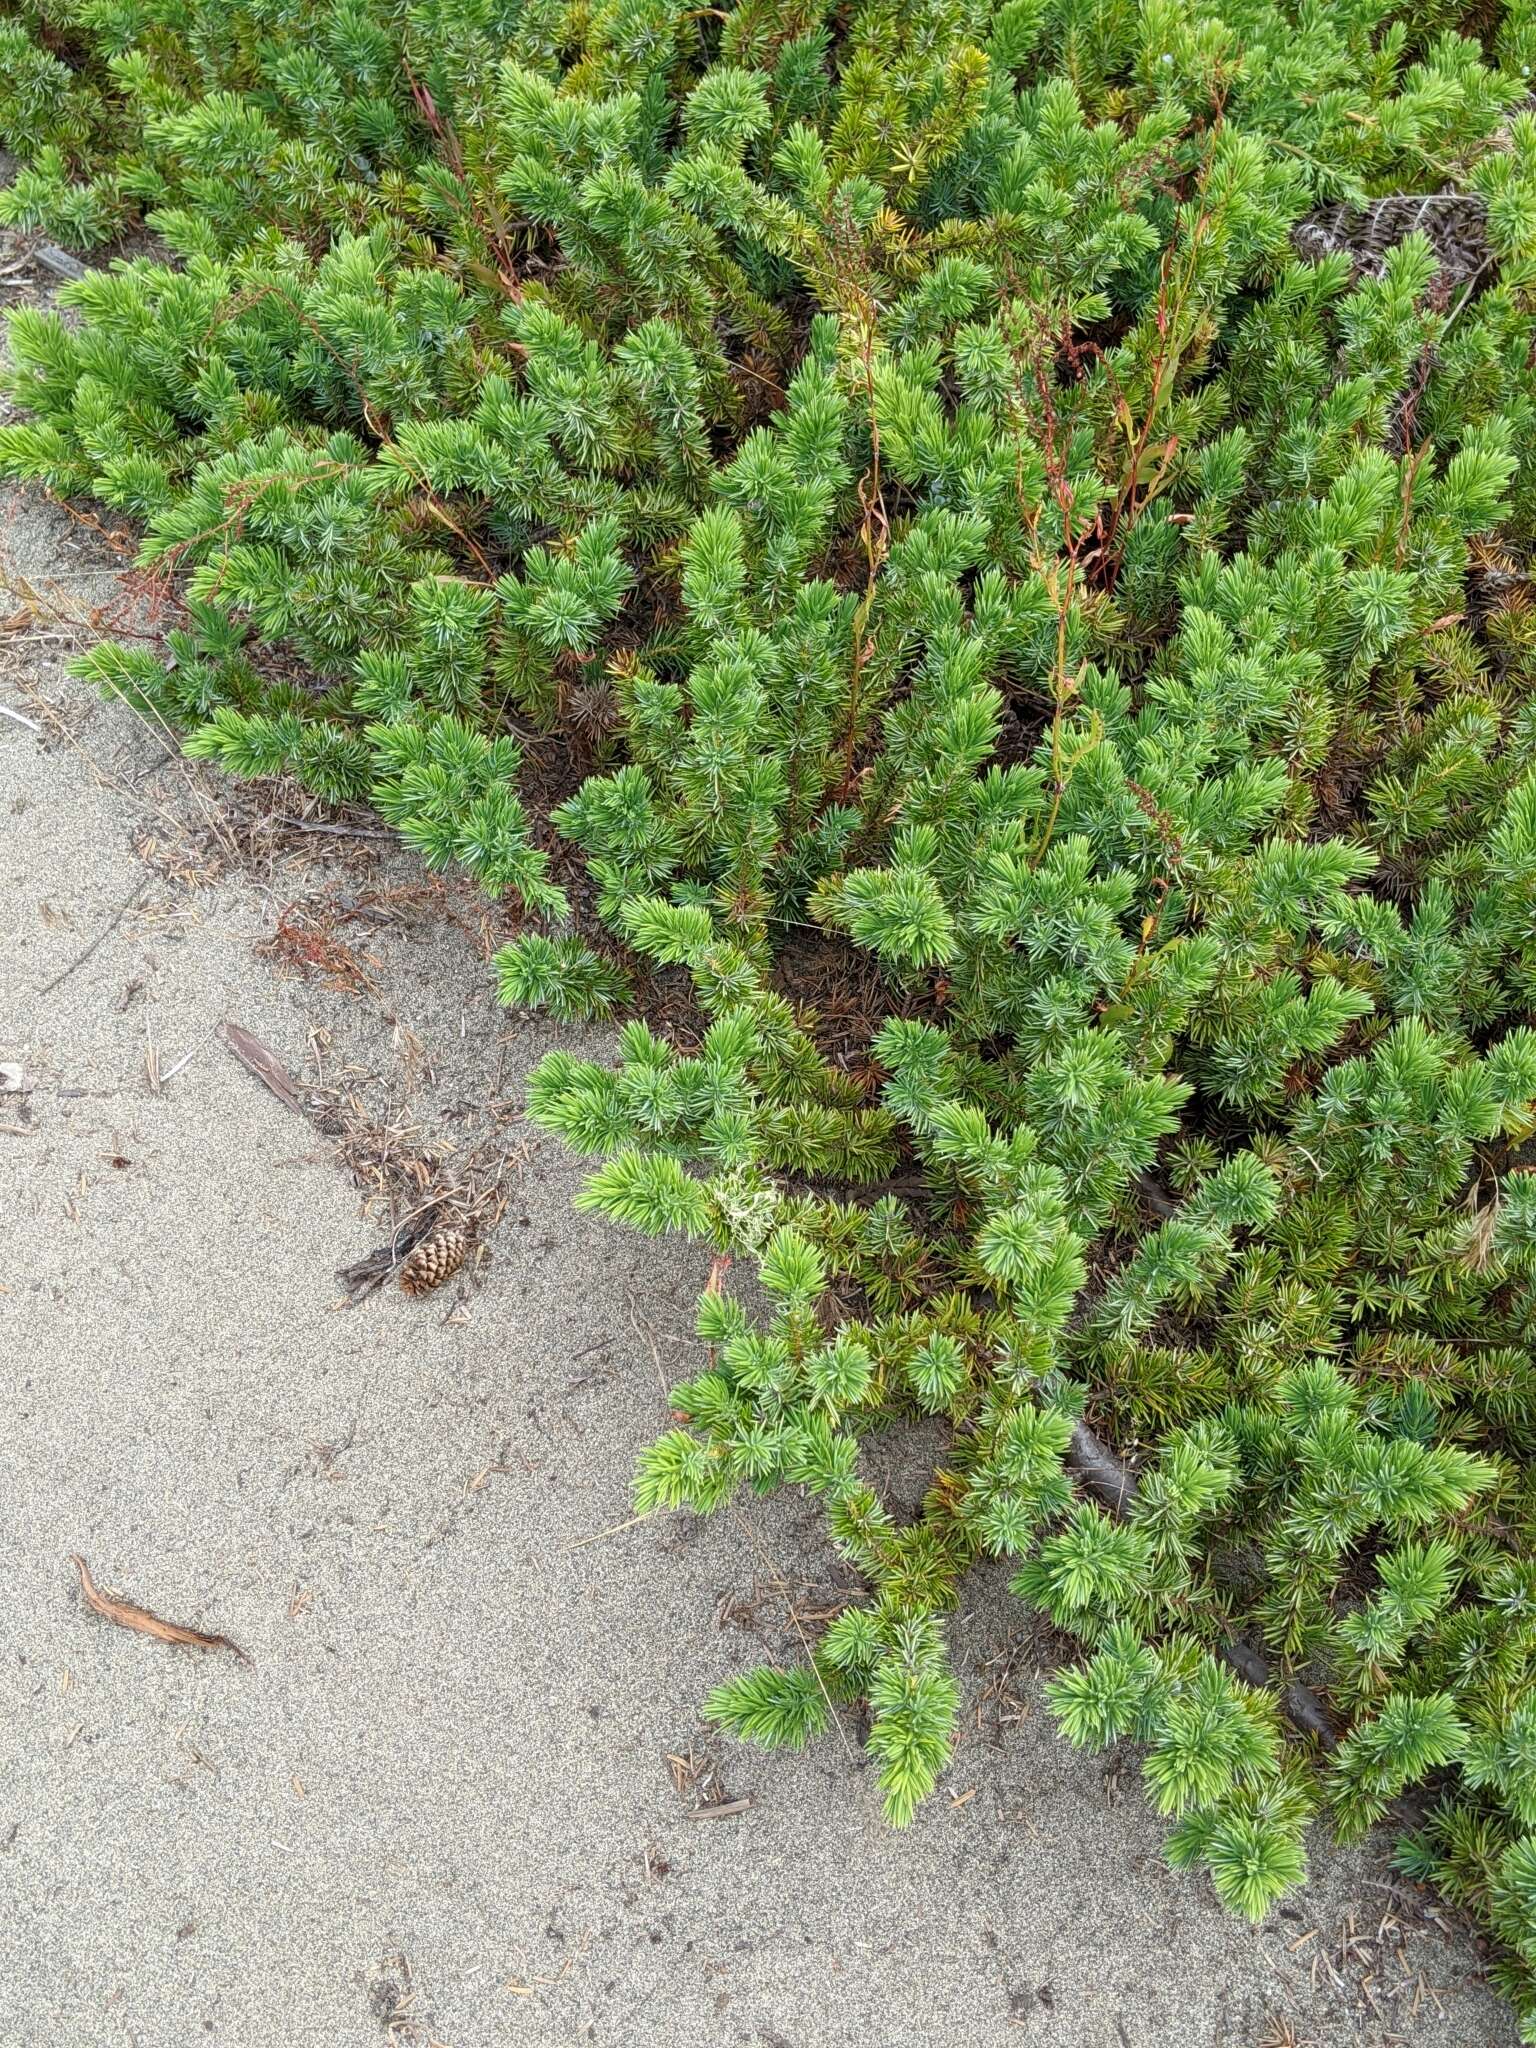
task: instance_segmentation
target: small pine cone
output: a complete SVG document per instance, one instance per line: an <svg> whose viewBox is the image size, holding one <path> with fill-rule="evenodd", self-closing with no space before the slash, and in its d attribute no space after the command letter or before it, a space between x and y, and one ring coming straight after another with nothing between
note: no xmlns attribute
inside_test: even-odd
<svg viewBox="0 0 1536 2048"><path fill-rule="evenodd" d="M434 1233L417 1246L404 1261L400 1271L401 1290L411 1296L424 1294L441 1286L463 1264L468 1244L463 1232L453 1227Z"/></svg>

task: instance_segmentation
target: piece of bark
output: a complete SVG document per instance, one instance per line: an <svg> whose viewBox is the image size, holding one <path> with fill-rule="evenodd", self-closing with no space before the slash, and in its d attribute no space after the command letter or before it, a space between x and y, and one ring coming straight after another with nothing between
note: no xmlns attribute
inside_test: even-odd
<svg viewBox="0 0 1536 2048"><path fill-rule="evenodd" d="M1105 1504L1119 1513L1124 1513L1136 1496L1138 1482L1129 1467L1104 1445L1083 1421L1075 1422L1067 1454L1068 1462Z"/></svg>
<svg viewBox="0 0 1536 2048"><path fill-rule="evenodd" d="M226 1636L202 1631L189 1626L169 1621L147 1609L104 1592L97 1586L83 1557L72 1553L69 1560L76 1566L83 1596L91 1609L119 1627L179 1646L228 1650L248 1665L253 1662L246 1652Z"/></svg>
<svg viewBox="0 0 1536 2048"><path fill-rule="evenodd" d="M74 256L51 242L44 241L33 246L31 253L34 260L60 277L72 281L80 279L87 275L87 266Z"/></svg>
<svg viewBox="0 0 1536 2048"><path fill-rule="evenodd" d="M233 1020L225 1019L222 1029L225 1043L246 1068L282 1103L302 1117L307 1113L288 1072L273 1052Z"/></svg>
<svg viewBox="0 0 1536 2048"><path fill-rule="evenodd" d="M707 1820L733 1817L748 1810L754 1804L750 1795L691 1809L683 1817L692 1820Z"/></svg>
<svg viewBox="0 0 1536 2048"><path fill-rule="evenodd" d="M418 1245L429 1239L437 1227L442 1205L434 1203L417 1216L399 1226L388 1241L355 1263L337 1270L337 1278L347 1289L351 1300L355 1302L373 1291L398 1269Z"/></svg>

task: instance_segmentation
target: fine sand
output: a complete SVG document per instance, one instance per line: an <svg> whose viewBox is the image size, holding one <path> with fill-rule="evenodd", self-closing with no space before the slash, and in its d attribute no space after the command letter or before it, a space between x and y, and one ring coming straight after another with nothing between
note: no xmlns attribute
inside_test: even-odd
<svg viewBox="0 0 1536 2048"><path fill-rule="evenodd" d="M714 1737L698 1714L710 1685L769 1656L791 1656L848 1585L799 1497L627 1526L635 1453L668 1422L664 1386L698 1367L691 1312L708 1260L575 1214L579 1165L520 1119L526 1073L552 1043L610 1044L495 1008L480 904L382 840L289 831L273 822L294 797L220 786L62 673L72 636L46 616L111 600L110 555L59 510L18 497L5 515L6 613L28 613L0 636L0 697L39 729L0 717L0 1060L23 1066L27 1092L0 1095L0 1568L0 2042L7 2048L410 2048L593 2043L605 2048L890 2048L1044 2042L1055 2048L1510 2047L1516 2034L1466 1926L1390 1876L1387 1837L1347 1854L1315 1835L1311 1883L1256 1931L1225 1915L1200 1877L1167 1870L1133 1755L1078 1756L1054 1735L1040 1686L1051 1652L998 1574L980 1577L951 1634L967 1692L963 1739L941 1790L904 1834L886 1828L853 1724L802 1756L769 1757ZM335 1273L381 1241L342 1149L358 1170L499 1185L506 1209L475 1268L421 1301L386 1288L347 1308ZM236 1641L252 1659L175 1647L114 1626L84 1604L70 1554L117 1594ZM214 1034L230 1018L256 1036L349 1134L338 1141L262 1087ZM350 995L255 949L281 928L370 984ZM913 1476L889 1458L880 1471L899 1503Z"/></svg>

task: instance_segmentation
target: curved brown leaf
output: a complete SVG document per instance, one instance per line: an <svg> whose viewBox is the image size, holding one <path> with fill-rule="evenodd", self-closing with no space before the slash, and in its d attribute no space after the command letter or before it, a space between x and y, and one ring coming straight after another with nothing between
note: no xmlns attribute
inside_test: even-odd
<svg viewBox="0 0 1536 2048"><path fill-rule="evenodd" d="M149 1610L106 1593L97 1586L83 1557L72 1553L69 1560L77 1567L83 1597L93 1610L116 1625L169 1643L203 1649L226 1649L250 1665L253 1659L225 1635L207 1633L188 1626L168 1621Z"/></svg>

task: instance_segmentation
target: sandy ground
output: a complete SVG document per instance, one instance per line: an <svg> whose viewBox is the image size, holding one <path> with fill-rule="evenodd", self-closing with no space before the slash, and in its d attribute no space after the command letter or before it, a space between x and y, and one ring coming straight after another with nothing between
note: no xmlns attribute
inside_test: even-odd
<svg viewBox="0 0 1536 2048"><path fill-rule="evenodd" d="M422 872L385 843L275 831L272 802L203 781L120 708L97 705L62 673L68 636L34 624L0 638L0 696L39 728L0 721L0 1060L23 1063L31 1091L0 1098L0 1566L7 1595L0 1668L0 2041L7 2048L353 2048L559 2044L902 2048L1023 2041L1069 2048L1440 2048L1515 2042L1469 1932L1390 1880L1384 1842L1344 1855L1316 1836L1312 1883L1258 1931L1229 1919L1198 1878L1167 1871L1131 1756L1082 1758L1052 1734L1027 1617L992 1578L952 1629L969 1692L965 1733L944 1788L905 1835L887 1830L853 1728L802 1757L771 1758L713 1738L697 1715L709 1685L795 1643L840 1586L813 1509L787 1497L706 1523L685 1516L626 1527L634 1455L667 1422L663 1383L692 1369L691 1312L704 1261L573 1214L576 1163L520 1122L521 1084L553 1031L495 1009L464 892L421 914ZM507 1209L477 1272L422 1302L386 1290L349 1309L335 1275L384 1235L329 1138L260 1087L214 1034L230 1016L274 1049L297 1079L442 1156L441 1173L502 1170ZM56 510L17 500L7 518L7 572L78 607L111 595L97 545ZM339 926L374 984L351 997L255 953L294 900L345 908L371 896L380 915ZM252 1665L126 1634L86 1609L67 1558L79 1551L104 1586L242 1644ZM697 1821L693 1808L738 1798L746 1811Z"/></svg>

